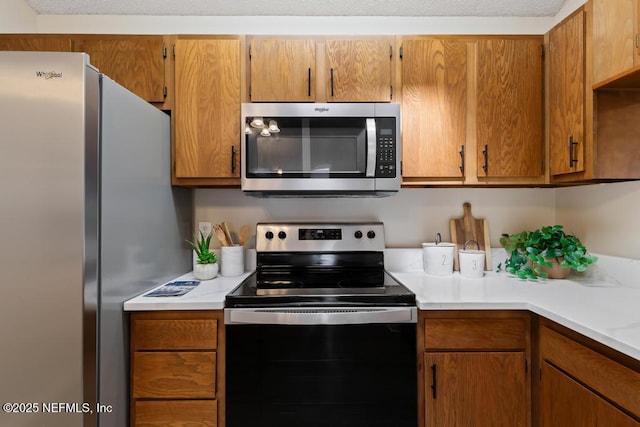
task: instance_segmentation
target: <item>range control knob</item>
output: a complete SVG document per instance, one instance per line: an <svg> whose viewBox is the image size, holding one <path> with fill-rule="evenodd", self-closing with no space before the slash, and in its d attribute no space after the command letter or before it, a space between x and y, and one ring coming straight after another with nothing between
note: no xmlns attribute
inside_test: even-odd
<svg viewBox="0 0 640 427"><path fill-rule="evenodd" d="M371 239L375 238L376 235L374 231L372 230L371 230L367 232L367 236L370 240Z"/></svg>
<svg viewBox="0 0 640 427"><path fill-rule="evenodd" d="M357 239L361 239L363 237L363 233L359 230L357 230L356 232L355 230L354 237Z"/></svg>
<svg viewBox="0 0 640 427"><path fill-rule="evenodd" d="M271 231L267 231L265 234L265 238L269 240L273 239L274 235L275 234Z"/></svg>
<svg viewBox="0 0 640 427"><path fill-rule="evenodd" d="M286 237L287 236L285 232L284 231L280 231L278 234L279 239L284 240Z"/></svg>

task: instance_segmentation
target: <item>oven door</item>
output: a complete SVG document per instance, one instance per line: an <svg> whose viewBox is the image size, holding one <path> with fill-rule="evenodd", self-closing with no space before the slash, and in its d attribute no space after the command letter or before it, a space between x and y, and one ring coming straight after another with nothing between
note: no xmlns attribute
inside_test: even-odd
<svg viewBox="0 0 640 427"><path fill-rule="evenodd" d="M225 309L226 341L226 426L233 427L260 425L278 427L297 426L380 426L415 427L417 423L417 390L416 307L393 307L389 308L310 308L300 309L278 308L246 309Z"/></svg>

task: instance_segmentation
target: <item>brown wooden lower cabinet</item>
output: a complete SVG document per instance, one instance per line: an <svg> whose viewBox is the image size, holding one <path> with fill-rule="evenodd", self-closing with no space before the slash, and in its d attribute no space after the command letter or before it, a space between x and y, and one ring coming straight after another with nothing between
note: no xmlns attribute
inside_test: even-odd
<svg viewBox="0 0 640 427"><path fill-rule="evenodd" d="M594 426L621 427L640 426L640 361L630 358L552 322L542 319L540 327L539 337L540 357L540 426L545 427L571 427Z"/></svg>
<svg viewBox="0 0 640 427"><path fill-rule="evenodd" d="M431 427L464 426L490 427L494 426L525 427L531 425L530 408L531 397L530 388L530 313L523 311L421 311L419 317L418 351L425 352L419 359L424 362L419 368L419 382L424 403L419 424Z"/></svg>
<svg viewBox="0 0 640 427"><path fill-rule="evenodd" d="M136 427L187 427L224 426L224 331L223 310L213 311L174 311L136 312L131 314L131 426Z"/></svg>

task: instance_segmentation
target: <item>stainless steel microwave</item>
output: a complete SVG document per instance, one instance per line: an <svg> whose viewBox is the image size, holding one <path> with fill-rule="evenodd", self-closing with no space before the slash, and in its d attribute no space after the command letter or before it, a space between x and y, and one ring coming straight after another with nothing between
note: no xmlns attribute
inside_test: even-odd
<svg viewBox="0 0 640 427"><path fill-rule="evenodd" d="M400 105L388 103L341 103L337 104L301 103L244 103L242 107L242 140L241 158L242 172L241 187L246 194L260 196L384 196L393 194L400 189Z"/></svg>

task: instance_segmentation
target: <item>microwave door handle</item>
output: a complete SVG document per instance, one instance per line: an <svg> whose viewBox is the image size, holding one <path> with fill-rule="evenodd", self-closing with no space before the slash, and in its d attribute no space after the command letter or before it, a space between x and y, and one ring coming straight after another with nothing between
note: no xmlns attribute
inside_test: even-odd
<svg viewBox="0 0 640 427"><path fill-rule="evenodd" d="M376 136L377 136L375 119L371 118L366 118L367 136L367 152L366 173L366 177L375 177L375 172L377 153L377 149Z"/></svg>

